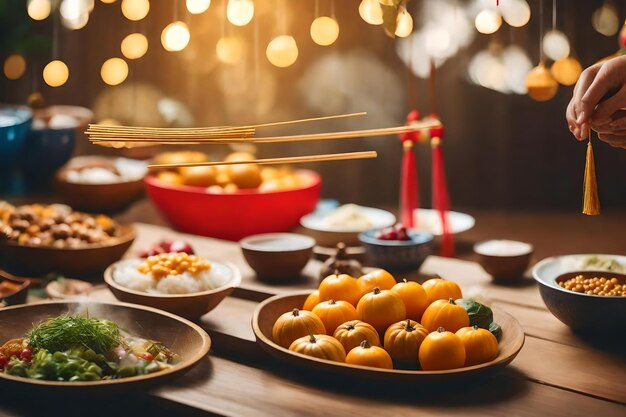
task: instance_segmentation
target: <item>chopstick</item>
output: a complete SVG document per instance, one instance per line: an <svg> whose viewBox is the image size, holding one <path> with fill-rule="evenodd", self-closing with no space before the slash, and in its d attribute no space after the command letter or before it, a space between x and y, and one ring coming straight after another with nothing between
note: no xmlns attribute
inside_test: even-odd
<svg viewBox="0 0 626 417"><path fill-rule="evenodd" d="M254 143L276 143L321 140L356 138L396 134L427 129L440 126L440 122L436 120L432 120L413 123L408 126L385 128L370 129L353 131L346 131L322 133L267 137L241 138L197 138L193 140L189 140L189 138L179 139L172 137L141 137L121 136L111 137L91 135L89 140L95 144L101 144L105 142L141 142L167 144L201 144Z"/></svg>
<svg viewBox="0 0 626 417"><path fill-rule="evenodd" d="M377 158L377 151L364 151L357 152L330 154L314 155L290 157L273 158L249 160L237 161L224 161L193 163L165 164L148 165L148 169L167 169L177 167L190 167L207 166L230 165L253 164L263 165L276 164L301 163L312 162L364 159Z"/></svg>

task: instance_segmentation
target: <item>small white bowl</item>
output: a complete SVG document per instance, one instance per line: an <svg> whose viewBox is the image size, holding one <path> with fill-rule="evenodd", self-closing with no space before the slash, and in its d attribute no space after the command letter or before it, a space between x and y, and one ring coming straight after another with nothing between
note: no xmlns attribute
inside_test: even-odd
<svg viewBox="0 0 626 417"><path fill-rule="evenodd" d="M363 228L354 228L332 227L327 224L326 217L333 212L313 213L303 216L300 221L307 234L313 237L319 245L327 247L334 247L337 243L342 242L349 246L356 246L360 245L358 235L366 230L375 229L380 229L392 226L396 223L396 217L390 212L380 209L375 208L358 206L358 209L369 219L371 224L367 227Z"/></svg>

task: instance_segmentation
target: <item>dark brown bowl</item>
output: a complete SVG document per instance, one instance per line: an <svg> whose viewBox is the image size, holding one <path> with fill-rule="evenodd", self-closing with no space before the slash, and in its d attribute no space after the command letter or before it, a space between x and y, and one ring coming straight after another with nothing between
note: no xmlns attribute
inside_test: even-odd
<svg viewBox="0 0 626 417"><path fill-rule="evenodd" d="M81 307L91 315L106 318L119 324L125 330L132 334L148 339L160 341L173 351L181 355L182 361L170 369L155 373L127 378L85 382L64 382L29 379L0 373L0 383L9 387L21 390L25 388L40 389L48 393L52 391L66 393L107 393L143 389L168 381L182 375L206 356L210 350L211 340L205 331L195 324L177 316L153 308L121 303L77 302L60 302L48 302L9 307L0 310L0 322L12 324L0 326L0 343L15 338L21 338L36 323L48 318L77 311Z"/></svg>
<svg viewBox="0 0 626 417"><path fill-rule="evenodd" d="M148 306L162 310L190 319L197 319L212 310L237 288L241 282L241 276L239 271L234 265L227 263L222 264L232 270L232 275L227 283L220 287L210 290L200 292L184 294L160 294L143 292L127 288L117 283L113 277L114 272L119 263L117 261L105 270L104 279L109 288L117 299L121 301Z"/></svg>
<svg viewBox="0 0 626 417"><path fill-rule="evenodd" d="M95 244L77 248L58 248L21 245L10 241L0 241L0 263L6 270L24 275L41 275L49 273L57 273L74 277L89 277L102 274L107 267L121 258L132 244L136 236L136 232L132 226L122 226L122 235L108 240L106 244Z"/></svg>
<svg viewBox="0 0 626 417"><path fill-rule="evenodd" d="M308 236L290 233L270 233L254 235L243 239L239 242L245 259L250 266L256 273L258 277L284 281L298 278L311 257L316 243L314 239ZM279 247L267 247L264 242L280 240L283 246Z"/></svg>
<svg viewBox="0 0 626 417"><path fill-rule="evenodd" d="M90 212L106 212L108 213L118 211L127 207L142 194L144 189L143 180L105 184L89 184L68 182L66 179L66 169L63 168L57 172L55 179L55 188L61 197L63 202L75 209Z"/></svg>
<svg viewBox="0 0 626 417"><path fill-rule="evenodd" d="M0 308L3 306L8 306L21 304L25 304L27 299L28 289L31 283L29 280L19 281L14 280L0 276L0 283L6 281L16 285L18 287L15 291L8 293L0 293Z"/></svg>
<svg viewBox="0 0 626 417"><path fill-rule="evenodd" d="M478 242L474 247L474 252L477 254L479 263L488 274L490 274L495 281L511 281L521 279L528 268L534 251L533 245L529 245L530 249L527 253L509 256L505 255L494 255L482 252L478 249L481 244L486 242Z"/></svg>

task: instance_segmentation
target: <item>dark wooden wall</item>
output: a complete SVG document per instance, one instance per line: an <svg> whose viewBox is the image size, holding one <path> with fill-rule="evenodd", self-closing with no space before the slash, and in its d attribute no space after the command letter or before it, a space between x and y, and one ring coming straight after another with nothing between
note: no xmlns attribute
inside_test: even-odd
<svg viewBox="0 0 626 417"><path fill-rule="evenodd" d="M340 38L334 46L326 49L313 44L308 34L309 25L314 16L314 0L288 0L289 27L300 45L300 56L295 65L286 69L273 68L264 57L265 45L276 32L274 1L257 0L258 61L254 59L254 26L232 30L245 37L251 44L243 64L230 68L216 62L214 48L222 30L222 0L215 0L205 15L188 17L193 40L183 53L165 53L159 42L160 30L172 20L172 0L153 0L151 12L143 22L133 23L122 18L118 2L114 5L97 4L87 28L74 32L61 30L59 52L70 68L71 78L65 86L55 89L43 86L37 77L27 77L14 83L0 78L0 101L23 102L32 88L40 88L48 103L92 106L103 91L132 87L134 82L151 84L189 107L197 125L236 124L312 116L328 112L369 111L367 119L320 124L308 128L322 130L386 126L403 123L407 110L406 68L396 55L394 41L385 37L380 27L369 26L358 17L357 0L336 0L337 15L341 28ZM567 129L563 114L573 88L561 88L555 99L545 103L537 103L524 96L502 94L473 85L467 79L467 65L473 54L495 39L506 45L512 42L525 47L533 61L538 61L539 0L531 0L533 15L529 25L515 30L504 25L500 32L491 36L477 34L472 44L437 70L437 109L446 126L445 155L453 207L509 208L580 209L585 144L574 142ZM379 151L380 157L374 161L317 164L313 167L324 175L324 195L348 202L388 205L397 201L401 149L397 138L372 139L266 146L259 149L260 156L301 154L371 149ZM585 66L617 50L617 38L607 38L592 30L590 15L602 2L598 0L559 0L560 26L564 24L577 55ZM605 208L625 209L626 205L626 150L618 150L596 141L596 164L602 202ZM125 35L138 30L146 31L151 46L146 56L131 64L131 75L122 87L106 87L99 77L100 66L106 58L120 56L119 45ZM428 205L430 189L430 150L422 145L418 158L422 200ZM418 101L424 112L428 105L428 82L419 79L416 84ZM31 30L44 34L51 33L50 21L42 24L31 24ZM306 99L326 90L327 100L313 106ZM125 115L131 119L145 116L147 107ZM549 26L551 1L544 2L546 26ZM325 71L310 72L320 61L329 62ZM623 20L626 16L626 1L616 1ZM21 0L8 0L15 10L23 7ZM271 95L266 91L275 91L271 105L264 104ZM328 0L320 0L322 7L328 7ZM83 145L82 151L98 152Z"/></svg>

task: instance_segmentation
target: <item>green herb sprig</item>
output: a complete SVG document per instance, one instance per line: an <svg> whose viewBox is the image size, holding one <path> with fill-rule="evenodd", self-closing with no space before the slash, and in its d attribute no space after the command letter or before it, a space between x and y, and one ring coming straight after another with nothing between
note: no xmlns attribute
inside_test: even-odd
<svg viewBox="0 0 626 417"><path fill-rule="evenodd" d="M45 349L50 352L65 351L80 345L91 349L97 353L106 355L113 348L121 344L121 335L118 326L114 323L108 320L79 316L62 315L57 317L48 319L33 327L27 337L30 346L36 349Z"/></svg>

